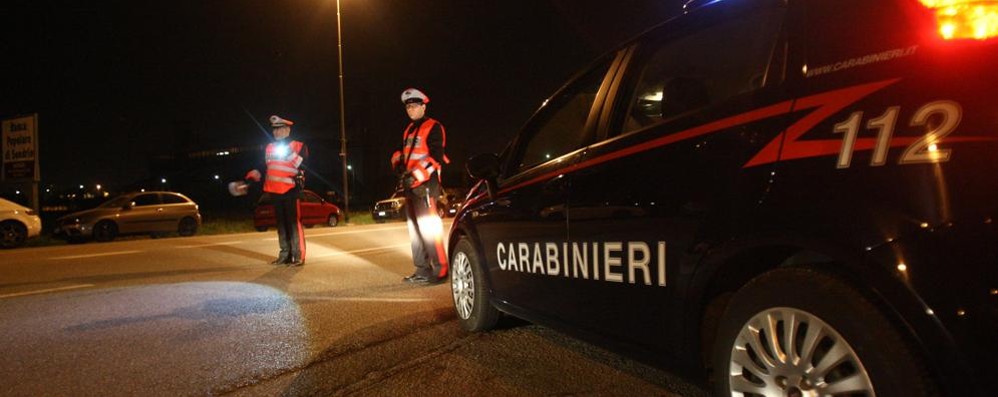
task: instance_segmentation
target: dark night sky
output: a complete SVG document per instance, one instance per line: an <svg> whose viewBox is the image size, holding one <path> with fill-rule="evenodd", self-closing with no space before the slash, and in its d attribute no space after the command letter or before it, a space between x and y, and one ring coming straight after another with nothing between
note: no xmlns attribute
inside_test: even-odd
<svg viewBox="0 0 998 397"><path fill-rule="evenodd" d="M331 140L337 146L339 133L335 0L223 0L51 2L18 0L0 5L4 71L0 77L0 117L39 112L43 184L91 183L124 184L147 176L147 156L185 150L201 150L266 143L266 139L243 109L260 120L275 113L296 121L295 136L305 141ZM677 0L578 1L550 0L484 2L466 1L342 0L347 134L354 150L396 140L406 121L398 96L409 85L423 89L431 98L430 115L442 121L448 129L448 153L454 158L501 149L540 103L581 67L622 41L667 18L680 8ZM340 160L332 155L315 161L327 161L332 168Z"/></svg>

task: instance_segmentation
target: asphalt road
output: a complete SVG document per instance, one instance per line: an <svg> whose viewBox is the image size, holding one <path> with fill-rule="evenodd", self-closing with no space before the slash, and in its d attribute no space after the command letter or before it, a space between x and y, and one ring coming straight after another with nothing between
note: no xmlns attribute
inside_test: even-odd
<svg viewBox="0 0 998 397"><path fill-rule="evenodd" d="M699 396L706 392L667 372L652 368L538 326L508 321L503 329L474 335L461 330L452 308L449 285L409 286L399 281L412 271L405 224L394 224L307 229L307 264L299 269L267 264L277 251L276 232L165 239L139 238L125 241L3 251L0 256L0 392L4 395L425 395L563 395L567 394Z"/></svg>

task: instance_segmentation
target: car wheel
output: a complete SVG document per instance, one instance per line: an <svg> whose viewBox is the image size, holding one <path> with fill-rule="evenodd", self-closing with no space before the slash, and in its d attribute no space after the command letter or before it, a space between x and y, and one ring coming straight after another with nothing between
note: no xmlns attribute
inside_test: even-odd
<svg viewBox="0 0 998 397"><path fill-rule="evenodd" d="M196 234L198 229L198 225L196 220L189 217L185 217L179 222L178 229L178 234L181 236L192 236Z"/></svg>
<svg viewBox="0 0 998 397"><path fill-rule="evenodd" d="M337 214L330 214L326 222L329 227L336 227L338 224L338 218Z"/></svg>
<svg viewBox="0 0 998 397"><path fill-rule="evenodd" d="M114 222L106 220L98 222L94 227L93 232L94 240L100 242L108 242L114 240L117 236L118 232L118 228Z"/></svg>
<svg viewBox="0 0 998 397"><path fill-rule="evenodd" d="M255 230L257 230L259 232L263 232L269 229L267 228L269 227L261 226L260 227L256 227Z"/></svg>
<svg viewBox="0 0 998 397"><path fill-rule="evenodd" d="M26 240L27 234L27 228L19 222L13 221L5 221L0 224L0 245L4 248L14 248L23 245Z"/></svg>
<svg viewBox="0 0 998 397"><path fill-rule="evenodd" d="M712 359L715 373L715 395L787 396L792 395L933 395L933 386L919 360L889 320L857 290L835 277L812 269L787 268L770 271L754 279L735 294L721 319Z"/></svg>
<svg viewBox="0 0 998 397"><path fill-rule="evenodd" d="M491 329L495 326L499 318L499 312L490 302L490 288L485 276L485 269L471 243L466 237L462 237L458 242L451 260L451 267L450 281L455 308L462 327L469 331L483 331Z"/></svg>

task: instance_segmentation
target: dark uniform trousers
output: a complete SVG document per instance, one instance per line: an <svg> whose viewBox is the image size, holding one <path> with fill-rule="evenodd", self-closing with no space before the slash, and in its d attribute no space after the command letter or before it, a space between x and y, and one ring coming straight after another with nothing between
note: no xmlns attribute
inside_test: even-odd
<svg viewBox="0 0 998 397"><path fill-rule="evenodd" d="M428 181L417 187L405 190L407 224L411 242L412 255L416 269L415 274L433 280L447 276L447 259L442 240L443 235L442 222L437 211L437 199L440 193L440 187L436 173Z"/></svg>
<svg viewBox="0 0 998 397"><path fill-rule="evenodd" d="M283 194L270 194L275 213L280 251L278 259L296 261L304 261L306 252L304 235L301 221L300 200L300 189L294 188Z"/></svg>

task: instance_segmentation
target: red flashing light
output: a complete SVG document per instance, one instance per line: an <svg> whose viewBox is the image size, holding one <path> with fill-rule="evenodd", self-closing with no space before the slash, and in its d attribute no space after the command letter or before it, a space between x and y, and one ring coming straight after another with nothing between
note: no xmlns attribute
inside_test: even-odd
<svg viewBox="0 0 998 397"><path fill-rule="evenodd" d="M983 40L998 37L998 1L964 0L919 0L921 4L932 10L935 15L938 28L938 33L944 40L958 40L962 39Z"/></svg>

